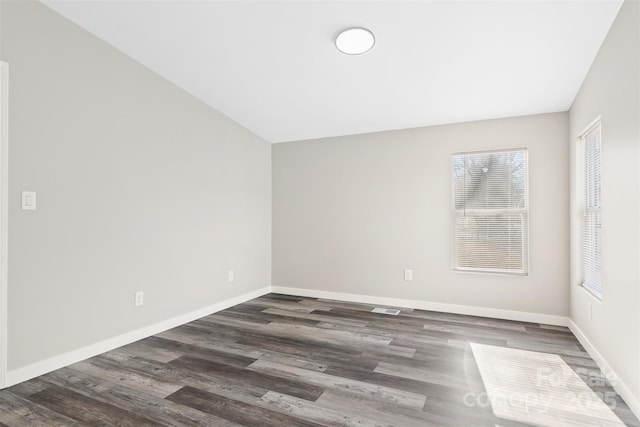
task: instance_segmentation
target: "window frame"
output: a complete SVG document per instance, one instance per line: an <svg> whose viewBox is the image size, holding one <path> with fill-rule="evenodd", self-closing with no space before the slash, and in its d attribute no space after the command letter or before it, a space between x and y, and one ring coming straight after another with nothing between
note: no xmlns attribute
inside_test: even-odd
<svg viewBox="0 0 640 427"><path fill-rule="evenodd" d="M603 300L604 287L602 274L603 260L602 234L603 224L602 199L602 123L601 116L597 116L578 136L578 149L576 151L579 168L577 181L580 185L576 186L577 198L579 202L580 227L579 240L580 238L579 252L579 257L580 261L579 270L580 278L579 285L586 291L599 301ZM598 286L593 286L587 285L585 277L587 268L586 263L585 232L587 215L596 213L599 217L598 241L599 257L597 261L600 275ZM597 130L599 134L599 157L598 162L600 179L599 186L599 193L598 197L600 205L596 207L587 208L587 137Z"/></svg>
<svg viewBox="0 0 640 427"><path fill-rule="evenodd" d="M528 277L530 274L529 245L530 247L529 234L530 209L529 202L529 150L525 147L514 148L474 151L461 152L451 153L450 177L451 181L451 203L450 207L451 223L451 263L453 272L489 275L512 276ZM460 267L458 264L458 248L456 234L457 221L459 217L460 209L456 209L456 198L455 177L454 172L456 157L476 155L487 155L503 153L514 153L523 151L525 160L524 193L524 207L515 209L465 209L465 214L474 213L480 215L488 213L496 216L510 214L515 214L522 215L523 221L523 234L522 253L523 269L519 270L475 267Z"/></svg>

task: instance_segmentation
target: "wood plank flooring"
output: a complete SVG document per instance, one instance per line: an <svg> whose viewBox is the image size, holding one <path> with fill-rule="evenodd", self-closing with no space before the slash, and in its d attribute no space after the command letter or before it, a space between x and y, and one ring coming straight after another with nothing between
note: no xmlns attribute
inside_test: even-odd
<svg viewBox="0 0 640 427"><path fill-rule="evenodd" d="M558 354L600 396L610 396L613 390L593 361L567 328L536 324L406 309L397 316L371 313L372 305L270 294L126 346L0 391L0 426L83 426L87 425L156 426L482 426L520 427L528 425L496 418L492 413L469 342ZM621 398L615 394L614 411L626 425L640 427L639 423Z"/></svg>

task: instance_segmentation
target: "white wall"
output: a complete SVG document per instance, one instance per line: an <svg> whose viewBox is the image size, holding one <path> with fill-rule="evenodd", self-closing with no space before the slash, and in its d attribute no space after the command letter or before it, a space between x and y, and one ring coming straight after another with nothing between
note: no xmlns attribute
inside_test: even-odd
<svg viewBox="0 0 640 427"><path fill-rule="evenodd" d="M9 370L13 370L153 324L270 285L271 192L269 144L36 1L2 2L0 59L10 63L9 344ZM37 191L37 211L20 211L20 191ZM134 291L145 290L145 306L134 308ZM235 269L236 282L226 282L228 269Z"/></svg>
<svg viewBox="0 0 640 427"><path fill-rule="evenodd" d="M618 385L629 405L640 414L640 248L639 244L640 168L640 83L639 2L625 1L588 74L570 110L571 176L571 317L582 339L586 338L609 366L619 376ZM580 159L575 157L579 134L600 114L602 118L602 194L603 297L601 302L581 287L580 234L581 219L577 180ZM588 319L588 303L592 304L592 320Z"/></svg>
<svg viewBox="0 0 640 427"><path fill-rule="evenodd" d="M568 117L566 113L550 114L278 144L273 145L273 285L311 290L335 292L563 316L568 314L569 299L568 198ZM500 149L526 147L529 151L530 214L530 277L520 277L452 272L451 262L451 154L456 152ZM414 281L403 281L404 268L414 269Z"/></svg>

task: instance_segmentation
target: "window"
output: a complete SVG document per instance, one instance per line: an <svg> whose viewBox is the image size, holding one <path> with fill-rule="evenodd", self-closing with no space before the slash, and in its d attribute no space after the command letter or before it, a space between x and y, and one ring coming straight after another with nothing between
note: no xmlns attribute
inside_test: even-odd
<svg viewBox="0 0 640 427"><path fill-rule="evenodd" d="M452 159L454 236L453 261L453 270L524 275L528 275L528 199L527 176L527 152L524 148L517 150L454 154Z"/></svg>
<svg viewBox="0 0 640 427"><path fill-rule="evenodd" d="M594 123L581 136L584 146L583 180L584 194L582 230L582 258L583 286L598 297L602 298L602 252L601 229L601 126L599 119Z"/></svg>

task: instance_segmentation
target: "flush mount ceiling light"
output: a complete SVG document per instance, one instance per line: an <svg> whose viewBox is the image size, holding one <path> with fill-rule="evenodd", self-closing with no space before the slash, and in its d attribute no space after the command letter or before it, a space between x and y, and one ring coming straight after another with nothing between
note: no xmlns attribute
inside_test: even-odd
<svg viewBox="0 0 640 427"><path fill-rule="evenodd" d="M350 55L357 55L362 54L370 50L375 45L375 38L373 34L370 30L363 28L350 28L341 32L335 39L335 45L342 53Z"/></svg>

